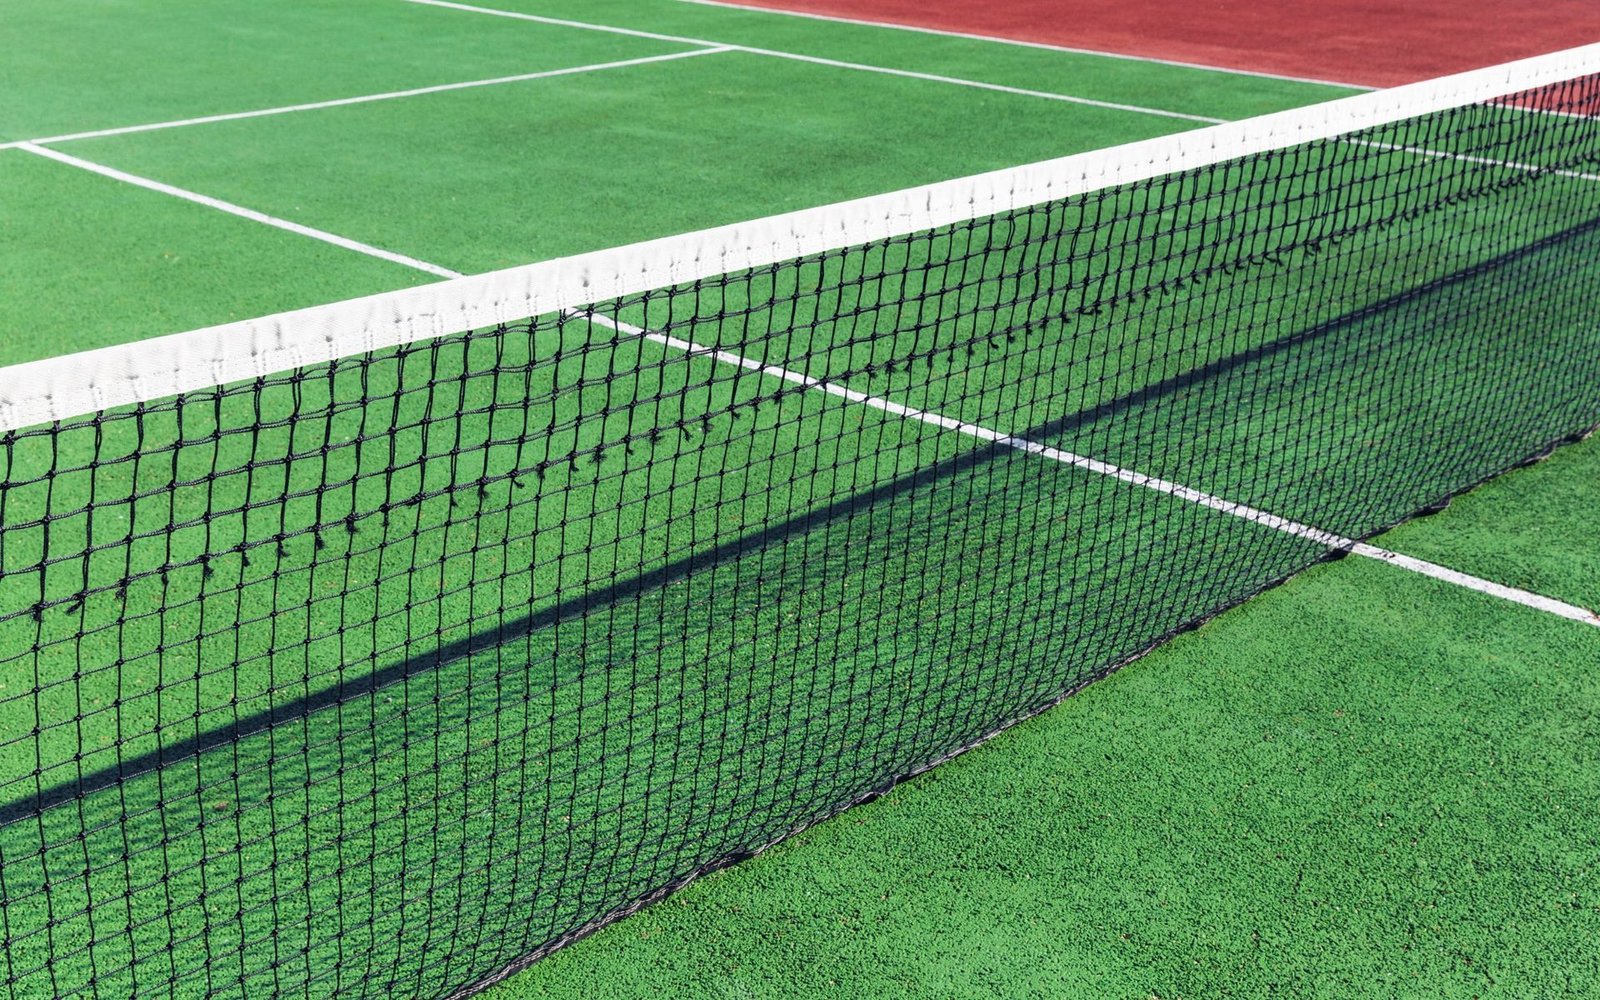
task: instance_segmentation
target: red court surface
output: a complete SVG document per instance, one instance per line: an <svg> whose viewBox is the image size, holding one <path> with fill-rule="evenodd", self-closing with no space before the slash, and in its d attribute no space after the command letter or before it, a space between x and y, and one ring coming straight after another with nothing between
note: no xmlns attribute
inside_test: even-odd
<svg viewBox="0 0 1600 1000"><path fill-rule="evenodd" d="M1078 48L1369 86L1390 86L1561 49L1600 40L1600 0L1073 0L740 0L736 5L795 11L985 35Z"/></svg>

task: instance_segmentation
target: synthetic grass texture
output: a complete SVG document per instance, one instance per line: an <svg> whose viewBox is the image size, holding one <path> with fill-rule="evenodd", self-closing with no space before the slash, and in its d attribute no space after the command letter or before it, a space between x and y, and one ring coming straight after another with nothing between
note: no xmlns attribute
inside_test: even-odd
<svg viewBox="0 0 1600 1000"><path fill-rule="evenodd" d="M485 995L492 998L772 997L1140 997L1281 996L1586 997L1600 988L1600 822L1590 805L1600 796L1600 632L1353 557L1317 568L1186 635L994 741L731 870L709 876L664 902L559 952ZM1578 465L1558 454L1548 475L1591 490ZM1430 535L1450 514L1407 526L1412 541Z"/></svg>
<svg viewBox="0 0 1600 1000"><path fill-rule="evenodd" d="M329 410L322 380L181 406L181 436L162 411L58 435L51 458L80 455L91 434L104 455L138 459L47 476L27 435L9 454L4 637L32 660L38 685L5 694L7 825L3 832L14 967L28 987L58 993L90 969L106 990L158 980L169 965L187 988L292 987L362 976L340 955L381 949L380 974L428 994L476 977L701 865L767 842L1011 720L1211 602L1232 600L1315 555L1313 546L1177 500L1002 450L997 461L962 462L960 440L816 393L773 394L769 385L632 338L586 352L566 335L567 359L520 375L512 335L477 342L480 375L460 385L439 375L455 344L412 352L410 370L384 359L346 372L344 387L409 386L392 397L397 432L362 433L375 408ZM1121 554L1107 506L1166 539ZM607 436L682 405L690 417L630 443ZM870 500L873 485L949 463L961 471ZM508 399L509 389L550 376L561 386L555 401ZM1244 549L1253 557L1174 577L1171 565ZM1114 621L1070 636L1040 631L1061 614ZM139 434L187 440L183 449L133 449ZM94 481L93 512L52 507L52 497L85 497ZM615 405L583 405L585 390L616 394ZM128 931L107 933L111 911L126 911ZM437 654L472 637L479 655ZM1043 541L1082 546L1073 559ZM239 418L268 423L241 436Z"/></svg>
<svg viewBox="0 0 1600 1000"><path fill-rule="evenodd" d="M124 343L133 339L272 313L435 280L431 275L57 164L18 150L0 150L0 186L7 193L0 219L0 329L0 366Z"/></svg>
<svg viewBox="0 0 1600 1000"><path fill-rule="evenodd" d="M594 73L287 116L70 143L73 154L463 271L482 271L784 212L1176 131L1194 123L729 52Z"/></svg>
<svg viewBox="0 0 1600 1000"><path fill-rule="evenodd" d="M1310 563L1319 546L1210 508L909 419L576 318L431 342L7 439L3 645L21 650L37 684L0 702L12 741L4 838L16 973L33 989L90 968L109 990L171 975L197 989L322 987L371 974L344 956L365 953L395 989L440 993L607 916L701 868L752 851L1028 714L1180 627ZM1376 189L1454 236L1459 274L1393 272L1408 294L1358 306L1358 318L1384 317L1384 337L1338 324L1346 364L1326 365L1322 312L1244 336L1205 303L1225 300L1248 313L1302 297L1297 282L1344 285L1385 239L1322 234L1317 267L1296 274L1304 221L1267 211L1193 271L1150 251L1207 220L1216 206L1188 196L1174 212L1139 186L935 234L613 305L647 329L713 341L847 384L898 371L920 404L1019 433L1018 415L1086 406L1080 439L1120 461L1122 447L1177 465L1159 471L1205 486L1262 461L1253 490L1308 521L1361 535L1595 420L1592 402L1550 376L1580 377L1593 333L1553 294L1525 314L1561 352L1528 370L1457 363L1461 336L1488 352L1496 337L1477 331L1528 258L1587 282L1587 242L1523 206L1517 227L1493 227L1510 256L1454 216L1477 190L1464 184L1427 214L1391 186ZM1435 406L1471 412L1503 433L1426 442L1437 415L1407 435L1404 421ZM1515 195L1560 203L1567 179L1519 173ZM1451 158L1427 157L1399 175L1433 191ZM1078 274L1101 266L1114 247L1131 259L1111 287ZM1360 172L1340 192L1358 216L1369 209ZM1531 383L1551 398L1536 420L1520 404ZM1222 205L1252 201L1251 187L1219 183ZM1111 403L1122 417L1108 434L1097 422ZM1396 433L1391 449L1362 449L1378 433ZM1242 426L1247 456L1223 445Z"/></svg>
<svg viewBox="0 0 1600 1000"><path fill-rule="evenodd" d="M204 125L57 148L112 162L254 208L464 271L520 263L1063 153L1198 124L763 57L729 54L656 67L593 74L229 124ZM396 2L298 4L269 11L233 0L190 0L155 11L129 0L106 4L13 3L1 28L14 58L0 66L0 139L18 139L281 106L687 50L691 45ZM432 280L306 240L11 150L0 150L0 175L10 195L1 217L0 363L12 363ZM712 9L656 0L646 3L522 5L549 15L819 56L1230 118L1326 99L1340 91L1216 73Z"/></svg>
<svg viewBox="0 0 1600 1000"><path fill-rule="evenodd" d="M1168 119L1123 117L1055 102L1036 105L1018 97L823 67L771 63L749 55L715 55L673 65L618 72L629 74L607 82L602 76L572 79L535 92L532 87L348 109L348 113L262 120L65 147L120 163L135 164L164 180L207 184L209 193L260 199L299 221L355 229L340 235L382 234L392 249L421 255L458 246L463 257L438 262L463 267L523 262L561 247L578 249L904 185L914 181L1104 144L1113 130L1128 137L1183 126ZM497 872L508 852L525 846L520 833L513 833L515 847L496 837L474 842L470 825L451 828L443 840L406 837L406 824L438 831L450 817L482 818L510 802L515 809L525 803L526 763L514 742L504 742L499 716L488 708L531 695L513 683L476 668L471 658L450 674L422 681L359 705L350 723L370 741L364 747L359 741L348 744L353 754L370 756L379 764L370 771L352 775L344 769L343 753L323 742L345 720L327 715L298 730L292 726L238 747L232 760L213 754L195 771L170 775L166 792L144 791L140 802L163 802L163 811L135 807L136 823L146 833L162 822L193 830L196 835L176 847L214 860L209 866L183 865L171 883L153 877L160 866L154 842L143 842L136 857L119 857L115 827L97 827L94 839L78 850L70 843L43 877L59 881L76 877L79 863L94 869L84 883L95 886L99 901L126 907L141 923L127 937L102 940L98 961L109 977L100 982L110 991L131 982L118 964L130 952L158 946L164 933L183 940L185 963L194 960L196 941L189 937L196 907L205 909L217 927L201 976L192 964L183 964L184 983L197 989L226 988L234 971L259 969L258 958L276 932L289 950L271 969L280 989L304 982L352 981L369 972L379 975L413 971L419 962L438 983L483 967L490 957L509 958L493 928L471 927L476 933L468 950L463 925L475 905L529 890L532 883L484 878L485 872ZM345 15L337 5L297 8L286 20L277 13L270 23L232 24L240 7L214 4L192 5L185 12L196 17L178 24L145 19L131 6L120 6L125 18L102 17L95 30L129 36L114 55L77 74L78 86L53 92L54 83L33 94L43 117L6 115L7 137L38 134L22 127L34 122L73 121L77 128L130 123L100 113L138 109L143 117L233 111L293 100L346 96L348 89L364 91L528 70L526 51L537 51L538 41L554 37L547 27L485 16L393 4L393 10L404 10L409 33L452 18L452 45L368 47L379 56L371 62L343 60L339 40L368 35L379 8L363 8L360 25L337 27ZM65 228L85 275L95 260L111 260L156 232L175 258L199 265L170 284L162 281L159 309L148 309L152 265L136 263L110 283L109 291L94 283L85 297L85 282L61 281L59 275L35 267L23 240L7 272L19 275L18 294L6 300L23 304L20 322L10 323L38 338L25 350L57 351L92 316L97 331L76 347L174 329L171 325L183 316L185 326L200 324L186 318L216 309L207 322L274 308L272 296L285 295L283 306L305 304L302 293L348 283L350 294L414 281L388 266L352 258L348 279L336 253L306 244L301 252L291 236L255 231L250 243L227 244L234 236L224 230L244 231L248 224L216 216L214 229L196 208L28 158L27 164L9 169L28 177L41 167L75 178L56 185L50 179L34 183L32 205L72 204L75 216ZM1045 78L1034 73L1058 54L940 40L935 63L917 61L920 47L929 40L905 34L850 30L742 14L715 21L716 26L738 22L741 31L765 32L766 24L783 25L784 42L804 43L832 56L898 62L909 68L969 74L991 67L998 81L1038 87ZM296 501L293 520L297 547L291 555L270 556L271 548L252 534L257 554L287 563L283 593L308 596L324 615L370 614L393 603L364 603L360 595L344 596L372 565L342 560L346 548L353 548L335 514L326 533L310 527L349 499L335 497L326 508ZM1128 97L1120 77L1151 71L1138 96L1177 92L1187 108L1206 114L1210 99L1225 103L1237 94L1240 108L1263 111L1262 104L1297 101L1289 92L1323 94L1319 88L1300 89L1195 72L1062 56L1048 82L1090 83L1099 94ZM224 716L238 707L229 697L259 698L261 687L298 684L310 696L326 690L325 664L313 661L247 677L230 693L225 669L185 661L159 676L164 698L189 703L171 709L149 707L163 702L161 696L125 708L128 714L161 719L162 740L181 741L198 726L188 713L197 702ZM526 552L510 547L498 555L493 552L500 545L493 530L483 538L463 537L446 530L425 533L424 547L456 574L437 597L451 607L450 629L470 626L483 606L459 580L484 574L489 579ZM105 674L53 678L50 698L84 697L78 704L51 702L52 735L45 742L70 734L57 721L62 711L89 713L91 746L108 736L101 724L122 714ZM471 231L508 205L526 205L531 199L546 207L570 194L574 184L604 168L615 183L612 192L571 217L512 217L491 240ZM442 478L432 480L429 513L437 522L456 519L455 507L493 506L517 487L501 477L491 487L472 483L472 461L458 469L453 460ZM725 677L712 677L706 683L727 685L718 689L722 704L712 707L721 728L685 735L687 746L704 746L709 734L714 748L753 724L750 733L766 733L771 718L753 717L743 702L750 674L729 665ZM647 787L659 789L665 801L684 803L690 815L717 799L716 786L733 764L656 773ZM1008 606L1015 611L1004 589L962 604L959 612L987 625L965 641L1019 644L1017 629L1026 625L1006 618ZM239 46L267 43L274 56L260 76L234 73L218 101L207 60L237 61ZM585 712L601 711L622 696L609 684L581 687L549 713L566 726ZM1178 517L1176 509L1201 531L1204 522L1226 523L1233 532L1254 533L1258 530L1139 494L1145 504L1137 521L1144 528ZM558 409L559 419L569 425L554 443L584 453L605 436L615 417L591 422L580 432L580 409ZM625 725L604 727L613 746L630 750L600 755L600 776L627 763L638 746L635 729L648 730L641 716L630 714ZM660 623L596 628L593 645L605 647L597 656L629 658L616 651L618 635L647 646L660 638L652 631ZM374 909L404 899L404 909L387 911L366 928L365 941L341 940L332 955L326 950L295 950L295 935L325 943L342 927L358 928ZM882 708L859 674L843 672L831 697L869 717ZM177 594L206 587L205 579L226 579L240 571L238 553L227 553L175 582ZM184 24L222 24L222 34L190 36L194 46L204 51L205 59L151 58L150 53L185 38ZM515 94L553 93L582 114L530 120ZM118 212L136 199L145 207L123 214L135 236L97 241L94 214ZM313 772L352 803L347 812L330 811L327 798L314 801L292 789ZM595 51L617 56L676 47L614 36L594 36ZM495 727L487 734L441 708L441 692L465 695L454 707L478 705ZM117 597L147 599L157 577L166 589L162 556L139 558L143 581ZM262 823L297 832L300 841L270 859L257 839ZM821 652L842 641L827 629L791 630L790 635L808 653L827 663ZM426 867L444 851L453 859L440 869L445 885L403 885L397 873ZM758 663L772 651L762 644L716 634L717 649ZM649 12L652 18L703 18L706 9L662 4L612 9L620 14ZM27 894L32 873L16 865L29 847L12 840L8 851L10 892ZM78 614L71 595L77 585L66 579L48 589L52 605L40 617ZM755 619L782 607L782 592L770 594L757 584L751 589L753 605L734 609ZM992 697L992 688L937 692L930 687L937 717L959 705L961 696ZM758 559L733 572L735 580L782 582L784 566L764 567ZM661 80L673 80L675 101L638 106L638 90ZM657 872L629 872L621 869L573 874L580 884L583 878L619 882L638 876L640 892ZM95 568L93 576L101 613L120 582L114 569ZM884 165L881 149L872 144L881 119L892 125L898 159ZM291 637L325 628L329 618L307 614L301 621L273 623ZM292 564L307 557L304 548L328 549L331 571L314 572ZM820 438L844 437L838 416L818 420L813 413L806 424ZM397 649L395 632L347 637L357 647ZM500 128L499 134L516 146L516 153L474 143L481 128ZM845 539L847 553L872 551L872 542L895 537L893 530ZM428 769L428 762L447 761L450 774L433 771L429 780L414 785L394 776ZM553 908L558 917L587 912L581 890L576 898L559 896ZM37 960L38 937L7 951L9 961L27 964ZM792 448L795 442L766 428L750 439L779 451ZM952 143L947 119L981 119L989 130L962 132ZM840 187L815 186L815 177L836 162L854 165L834 182ZM198 552L193 534L177 539L167 558L183 561ZM87 805L81 817L111 819L117 812L104 796ZM53 778L93 763L53 757L47 764ZM406 138L420 131L459 149L419 149ZM223 622L248 611L248 601L213 603ZM561 35L559 65L579 53L569 28L555 32ZM1053 530L1072 528L1074 511L1040 505L1035 511L1061 515ZM310 81L329 81L323 67L336 64L338 87L309 91L302 86ZM916 434L886 447L896 461L913 451ZM820 545L810 557L816 566L838 557L838 545ZM603 573L606 557L587 552L581 573ZM230 529L207 526L205 543L228 545ZM730 409L735 390L725 383L713 397L713 406ZM986 546L986 560L1003 560L1008 550L1002 537ZM779 796L793 790L770 782L757 785L757 796ZM135 626L123 637L145 650L151 635ZM708 609L682 594L697 629ZM618 820L613 840L638 834L633 820ZM885 591L869 582L849 592L885 600ZM701 185L662 185L661 177L699 176ZM780 123L790 117L805 118L810 130L804 136ZM923 658L944 653L935 643L911 642ZM82 44L69 30L58 35L55 50ZM893 461L874 468L863 483L897 471ZM51 930L64 936L85 931L82 919ZM29 81L46 77L30 73L8 93L28 96ZM22 899L9 911L22 926L22 914L38 900ZM923 522L903 509L888 528ZM208 796L207 792L238 782L239 796ZM1001 476L1001 482L1041 490L1041 482ZM685 523L703 525L721 509L720 503ZM749 44L764 44L756 34L715 38ZM576 151L568 148L572 134L596 138ZM1139 581L1143 570L1102 566L1123 571L1120 580ZM1091 68L1099 65L1115 83L1094 83ZM1261 532L1265 547L1288 545L1283 537ZM211 487L186 491L185 511ZM615 192L636 189L653 193L639 202ZM193 623L174 616L174 634L181 637ZM708 149L740 150L738 157L707 157ZM529 173L564 179L562 184L542 186ZM550 644L529 643L530 656L550 653ZM262 890L261 874L270 868L279 880ZM999 122L1015 148L998 148ZM852 455L844 460L851 467L866 467L866 455ZM118 531L115 517L102 517L101 531ZM51 821L72 823L70 811L57 809ZM499 595L502 599L516 599L525 580ZM405 737L413 729L434 735L417 743ZM1052 647L1044 643L1025 652L1047 657ZM596 372L589 378L592 387L616 372ZM419 949L410 949L418 932L432 943ZM919 543L915 551L936 556L936 545ZM752 449L732 452L738 462L751 461ZM812 160L795 158L805 138ZM12 559L27 559L25 546L10 549ZM609 812L618 800L607 797L595 801ZM580 17L600 9L586 6L568 11ZM652 675L646 667L644 677L662 685L667 674ZM921 732L908 741L913 751L922 749ZM367 889L375 883L391 895L372 896ZM729 114L728 107L743 101L742 117ZM246 646L261 630L241 630ZM0 160L27 155L15 150L0 152ZM88 529L58 521L60 532ZM666 495L685 494L684 483L674 484ZM237 248L230 261L216 243ZM316 475L314 456L300 476ZM465 420L469 440L482 429ZM116 493L116 474L100 486ZM737 202L726 201L728 185L740 194ZM502 830L522 830L502 815ZM492 805L473 797L493 790ZM372 575L381 578L387 564L379 560ZM145 32L143 45L131 43L132 33ZM435 442L433 454L442 454L450 442ZM194 69L193 86L183 86L184 74ZM237 857L229 857L227 844L240 844ZM669 698L671 686L657 687L655 694ZM427 62L427 72L412 76L410 70ZM1049 497L1052 503L1066 503L1071 494ZM1071 575L1077 566L1058 566L1055 571ZM225 498L237 484L216 487ZM914 635L917 622L908 620L905 635ZM140 72L152 63L159 65L161 73ZM428 633L437 622L425 619L421 631ZM722 455L723 445L705 449L707 454ZM213 622L200 630L221 636ZM327 648L334 640L326 634L317 648ZM128 202L114 201L112 191L129 196ZM204 435L202 418L189 429ZM816 143L815 133L831 137L829 143ZM262 84L233 91L237 82ZM998 521L985 526L989 531L1006 527ZM49 45L29 49L48 56ZM739 492L731 480L726 485L731 496ZM605 473L589 473L597 479L617 477ZM765 179L752 179L742 174L759 172ZM114 317L112 331L100 317ZM262 585L250 591L250 598L264 592ZM55 993L73 984L52 984ZM1045 476L1035 467L1023 475ZM722 76L708 71L723 63ZM1172 584L1174 595L1189 584ZM759 735L753 745L767 752ZM982 563L961 567L974 573ZM14 620L27 631L27 618ZM580 128L602 126L593 134Z"/></svg>
<svg viewBox="0 0 1600 1000"><path fill-rule="evenodd" d="M685 49L676 43L495 19L448 18L438 9L388 0L305 0L265 8L239 0L178 0L154 4L137 0L29 0L10 4L0 32L10 56L0 68L0 139L19 140L319 101L526 73Z"/></svg>
<svg viewBox="0 0 1600 1000"><path fill-rule="evenodd" d="M1395 545L1416 556L1450 562L1459 569L1590 608L1600 610L1600 518L1594 513L1600 487L1600 439L1600 434L1557 452L1559 458L1514 471L1455 501L1447 515L1397 529L1390 535Z"/></svg>

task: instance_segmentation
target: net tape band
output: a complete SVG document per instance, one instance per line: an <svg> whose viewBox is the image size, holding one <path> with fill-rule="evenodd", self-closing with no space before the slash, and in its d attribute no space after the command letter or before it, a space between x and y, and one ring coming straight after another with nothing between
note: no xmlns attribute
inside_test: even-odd
<svg viewBox="0 0 1600 1000"><path fill-rule="evenodd" d="M1267 151L1327 139L1463 105L1497 98L1600 71L1600 42L1537 57L1254 118L701 231L179 333L0 369L0 432L294 370L338 359L629 296L1012 211Z"/></svg>

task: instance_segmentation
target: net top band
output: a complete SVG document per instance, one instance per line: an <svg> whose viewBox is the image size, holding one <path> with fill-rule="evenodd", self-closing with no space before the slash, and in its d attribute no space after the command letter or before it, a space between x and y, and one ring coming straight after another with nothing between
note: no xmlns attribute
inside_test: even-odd
<svg viewBox="0 0 1600 1000"><path fill-rule="evenodd" d="M565 310L1000 214L1269 151L1331 138L1600 72L1600 42L1524 60L1281 112L976 175L664 238L205 328L0 369L0 432L290 371L364 353Z"/></svg>

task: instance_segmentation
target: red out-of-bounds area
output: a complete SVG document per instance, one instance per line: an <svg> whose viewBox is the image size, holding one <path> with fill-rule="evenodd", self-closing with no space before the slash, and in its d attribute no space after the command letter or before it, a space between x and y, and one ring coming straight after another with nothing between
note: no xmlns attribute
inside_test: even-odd
<svg viewBox="0 0 1600 1000"><path fill-rule="evenodd" d="M1390 86L1600 41L1600 0L942 0L740 0L734 5L793 11L983 35L1091 50L1376 87Z"/></svg>

